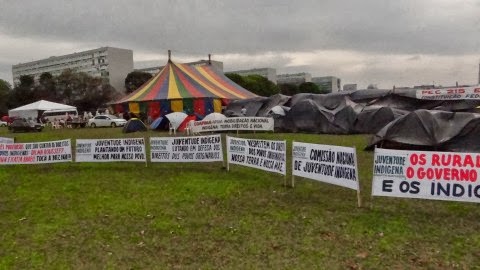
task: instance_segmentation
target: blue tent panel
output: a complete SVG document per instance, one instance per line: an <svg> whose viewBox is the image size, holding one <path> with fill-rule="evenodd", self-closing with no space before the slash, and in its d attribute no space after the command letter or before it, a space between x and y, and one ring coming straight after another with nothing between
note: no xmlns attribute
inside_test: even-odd
<svg viewBox="0 0 480 270"><path fill-rule="evenodd" d="M123 128L122 132L125 133L129 133L139 131L147 131L147 128L144 123L140 120L136 118L133 118L128 121L127 122Z"/></svg>

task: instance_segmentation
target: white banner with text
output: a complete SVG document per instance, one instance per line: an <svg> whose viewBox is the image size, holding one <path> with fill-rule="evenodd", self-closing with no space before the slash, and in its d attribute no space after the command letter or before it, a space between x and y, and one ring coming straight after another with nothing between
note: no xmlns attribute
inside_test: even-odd
<svg viewBox="0 0 480 270"><path fill-rule="evenodd" d="M472 153L434 152L382 149L376 148L374 158L372 192L372 196L382 196L454 201L480 202L480 186L478 178L480 171L480 153Z"/></svg>
<svg viewBox="0 0 480 270"><path fill-rule="evenodd" d="M223 156L221 139L221 135L212 135L210 136L182 137L154 137L150 138L150 153L152 162L208 162L223 161Z"/></svg>
<svg viewBox="0 0 480 270"><path fill-rule="evenodd" d="M145 142L144 138L121 138L117 139L80 139L76 140L76 149L75 162L112 162L121 161L142 162L146 162Z"/></svg>
<svg viewBox="0 0 480 270"><path fill-rule="evenodd" d="M233 117L224 119L216 120L194 121L191 128L192 132L197 133L204 132L221 131L234 130L267 131L274 131L274 119L266 117Z"/></svg>
<svg viewBox="0 0 480 270"><path fill-rule="evenodd" d="M236 164L255 168L267 171L279 173L286 176L286 141L261 140L259 139L246 139L227 136L227 155L228 163Z"/></svg>
<svg viewBox="0 0 480 270"><path fill-rule="evenodd" d="M0 164L35 164L48 163L71 162L72 160L71 142L69 138L68 140L41 142L26 143L0 144Z"/></svg>
<svg viewBox="0 0 480 270"><path fill-rule="evenodd" d="M356 152L355 148L338 146L293 142L292 145L292 173L293 175L307 178L344 187L356 190L359 190L358 170Z"/></svg>
<svg viewBox="0 0 480 270"><path fill-rule="evenodd" d="M480 85L477 86L469 87L455 87L451 88L431 89L424 89L416 91L416 99L439 100L480 100Z"/></svg>
<svg viewBox="0 0 480 270"><path fill-rule="evenodd" d="M14 139L12 138L4 137L0 137L0 144L4 143L5 144L12 144L14 143Z"/></svg>

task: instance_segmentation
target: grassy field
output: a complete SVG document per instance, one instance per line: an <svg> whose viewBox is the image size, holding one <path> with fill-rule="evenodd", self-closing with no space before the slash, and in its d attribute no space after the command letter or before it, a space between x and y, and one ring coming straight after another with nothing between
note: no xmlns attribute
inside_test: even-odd
<svg viewBox="0 0 480 270"><path fill-rule="evenodd" d="M386 269L468 269L480 267L480 213L478 204L405 199L370 197L373 153L362 151L369 137L361 135L345 136L301 134L243 133L242 137L288 140L289 146L292 140L306 142L350 146L357 146L364 208L356 208L356 195L354 191L310 180L297 178L295 188L284 188L282 176L249 168L232 165L229 173L223 168L221 163L151 164L146 167L141 163L77 163L38 165L12 165L0 167L0 269ZM45 141L57 139L168 136L164 133L149 132L124 135L119 129L46 130L40 133L21 133L11 134L4 128L0 128L0 136L16 136L18 142ZM290 160L287 165L290 182Z"/></svg>

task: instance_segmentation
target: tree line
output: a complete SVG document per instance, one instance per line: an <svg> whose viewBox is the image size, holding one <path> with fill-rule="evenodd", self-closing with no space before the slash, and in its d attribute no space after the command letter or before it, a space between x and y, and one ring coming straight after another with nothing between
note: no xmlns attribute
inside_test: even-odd
<svg viewBox="0 0 480 270"><path fill-rule="evenodd" d="M35 80L33 76L28 75L24 75L19 78L19 83L13 87L6 81L0 79L0 115L4 115L8 113L8 109L14 108L40 100L46 100L76 106L79 111L95 111L97 108L105 106L106 103L119 97L121 95L112 86L101 78L91 76L86 73L66 69L59 76L54 76L47 72L41 74L38 80Z"/></svg>

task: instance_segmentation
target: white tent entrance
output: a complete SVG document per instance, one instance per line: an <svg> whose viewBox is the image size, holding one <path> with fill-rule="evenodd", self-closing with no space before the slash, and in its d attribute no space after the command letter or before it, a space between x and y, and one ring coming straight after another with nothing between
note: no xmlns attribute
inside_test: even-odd
<svg viewBox="0 0 480 270"><path fill-rule="evenodd" d="M76 111L76 107L58 103L48 101L44 100L42 100L29 104L13 109L9 110L8 113L9 117L18 117L35 119L40 116L43 112L48 111L55 111L66 110L64 111L71 110Z"/></svg>

